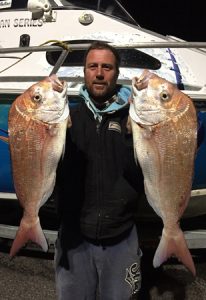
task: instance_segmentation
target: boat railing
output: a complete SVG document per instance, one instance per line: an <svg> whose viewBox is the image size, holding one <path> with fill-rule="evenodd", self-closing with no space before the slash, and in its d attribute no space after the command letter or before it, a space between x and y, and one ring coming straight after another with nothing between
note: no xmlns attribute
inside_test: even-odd
<svg viewBox="0 0 206 300"><path fill-rule="evenodd" d="M70 51L85 50L92 44L90 43L69 43L69 41L62 41L50 40L41 45L37 46L14 47L8 48L0 48L0 54L19 53L24 53L28 52L27 56L28 55L34 52L41 52L62 51L62 52L52 70L50 75L56 73L62 65L67 56ZM118 49L130 49L151 48L188 48L198 50L200 51L206 48L206 42L193 42L179 41L177 42L141 42L137 43L117 44L111 43L110 45ZM1 77L1 81L11 81L10 75L3 80L4 77ZM206 55L206 51L201 52ZM53 42L53 44L49 45L48 44ZM21 58L22 59L25 57Z"/></svg>
<svg viewBox="0 0 206 300"><path fill-rule="evenodd" d="M122 44L118 44L110 43L110 45L118 49L141 48L186 48L197 49L206 48L206 42L189 42L183 41L185 42L142 42L136 43ZM16 53L27 52L31 52L52 51L62 51L62 46L46 45L48 46L36 46L20 47L4 48L0 48L0 54ZM90 43L82 44L69 44L69 41L67 44L68 48L68 51L82 50L86 50L91 44ZM66 44L66 42L61 42L65 44Z"/></svg>

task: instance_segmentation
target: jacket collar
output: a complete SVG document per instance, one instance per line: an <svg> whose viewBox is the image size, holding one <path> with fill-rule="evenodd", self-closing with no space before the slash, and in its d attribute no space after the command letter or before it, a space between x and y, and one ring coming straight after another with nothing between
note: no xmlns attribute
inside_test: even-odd
<svg viewBox="0 0 206 300"><path fill-rule="evenodd" d="M118 85L118 89L116 95L112 96L114 97L114 101L112 102L108 102L105 107L105 108L100 110L100 109L97 108L90 98L87 90L85 86L86 85L83 85L80 90L80 96L83 96L85 103L91 112L93 113L95 120L101 122L102 118L102 117L104 114L113 113L123 108L128 105L128 99L131 93L131 89L127 86Z"/></svg>

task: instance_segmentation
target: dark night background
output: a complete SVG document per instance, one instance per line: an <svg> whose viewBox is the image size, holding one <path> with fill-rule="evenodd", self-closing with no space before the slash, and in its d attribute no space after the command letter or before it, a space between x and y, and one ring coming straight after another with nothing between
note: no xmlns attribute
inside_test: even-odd
<svg viewBox="0 0 206 300"><path fill-rule="evenodd" d="M178 37L187 41L206 42L206 17L205 0L155 0L157 1L149 0L121 0L121 2L132 16L137 22L140 26L164 35L172 35Z"/></svg>
<svg viewBox="0 0 206 300"><path fill-rule="evenodd" d="M151 30L164 35L172 35L178 37L187 41L206 42L206 17L205 0L135 0L119 0L141 27ZM25 6L28 0L13 0L13 2L17 7L22 5L22 2ZM89 0L92 2L98 0ZM70 1L75 3L75 0Z"/></svg>

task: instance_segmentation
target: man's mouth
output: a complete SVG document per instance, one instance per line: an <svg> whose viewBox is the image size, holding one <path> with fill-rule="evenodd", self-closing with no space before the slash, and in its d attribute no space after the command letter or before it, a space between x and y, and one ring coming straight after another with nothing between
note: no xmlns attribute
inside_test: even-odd
<svg viewBox="0 0 206 300"><path fill-rule="evenodd" d="M97 82L93 83L93 86L96 86L94 87L98 89L102 89L107 85L104 83L95 83Z"/></svg>

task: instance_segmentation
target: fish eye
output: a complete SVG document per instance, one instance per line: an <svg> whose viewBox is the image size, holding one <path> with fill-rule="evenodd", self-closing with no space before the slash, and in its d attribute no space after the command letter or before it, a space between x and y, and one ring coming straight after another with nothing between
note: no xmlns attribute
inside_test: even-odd
<svg viewBox="0 0 206 300"><path fill-rule="evenodd" d="M162 101L166 101L170 100L170 96L167 91L163 91L160 93L160 97Z"/></svg>
<svg viewBox="0 0 206 300"><path fill-rule="evenodd" d="M42 100L42 96L38 93L37 93L33 96L33 100L36 102L40 102Z"/></svg>

